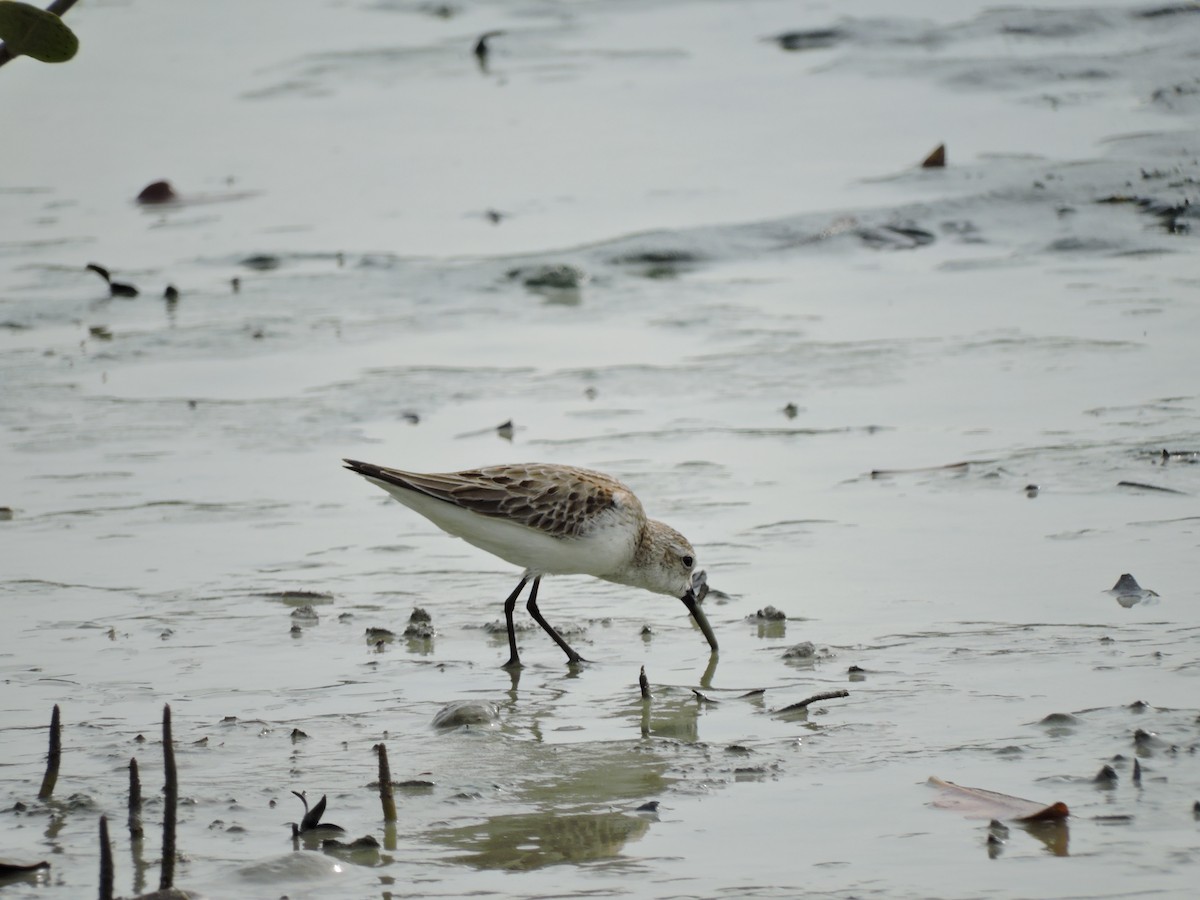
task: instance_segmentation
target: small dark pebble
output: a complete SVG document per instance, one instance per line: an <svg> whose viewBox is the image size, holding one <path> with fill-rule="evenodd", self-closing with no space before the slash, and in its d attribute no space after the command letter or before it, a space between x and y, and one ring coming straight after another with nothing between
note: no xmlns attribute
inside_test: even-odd
<svg viewBox="0 0 1200 900"><path fill-rule="evenodd" d="M1101 785L1114 785L1118 780L1118 776L1116 772L1111 766L1105 765L1101 769L1093 779L1094 782Z"/></svg>
<svg viewBox="0 0 1200 900"><path fill-rule="evenodd" d="M168 181L160 180L149 184L141 190L136 199L139 204L150 205L169 203L178 200L178 196Z"/></svg>
<svg viewBox="0 0 1200 900"><path fill-rule="evenodd" d="M753 618L762 621L783 621L787 619L786 613L769 605L756 611Z"/></svg>
<svg viewBox="0 0 1200 900"><path fill-rule="evenodd" d="M1135 712L1143 712L1150 708L1150 704L1141 700L1137 700L1130 704L1129 709Z"/></svg>
<svg viewBox="0 0 1200 900"><path fill-rule="evenodd" d="M790 419L794 419L798 415L799 409L796 404L789 402L782 410L785 416Z"/></svg>
<svg viewBox="0 0 1200 900"><path fill-rule="evenodd" d="M367 639L373 641L394 639L395 633L385 628L375 627L368 627L365 632Z"/></svg>
<svg viewBox="0 0 1200 900"><path fill-rule="evenodd" d="M431 622L431 616L425 609L418 607L414 607L409 619L409 623L418 623L422 622L427 623Z"/></svg>
<svg viewBox="0 0 1200 900"><path fill-rule="evenodd" d="M637 812L657 812L660 806L660 801L649 801L637 807Z"/></svg>
<svg viewBox="0 0 1200 900"><path fill-rule="evenodd" d="M1155 734L1139 728L1135 731L1133 736L1134 744L1139 747L1161 746L1163 742Z"/></svg>
<svg viewBox="0 0 1200 900"><path fill-rule="evenodd" d="M298 728L294 728L289 736L293 742L309 738L308 734Z"/></svg>
<svg viewBox="0 0 1200 900"><path fill-rule="evenodd" d="M1027 484L1024 489L1027 497L1033 498L1038 496L1040 489L1039 485L1033 484Z"/></svg>
<svg viewBox="0 0 1200 900"><path fill-rule="evenodd" d="M429 622L409 622L404 631L405 638L427 640L436 637L436 630Z"/></svg>
<svg viewBox="0 0 1200 900"><path fill-rule="evenodd" d="M944 168L946 165L946 148L944 143L938 145L935 149L928 154L921 164L921 168Z"/></svg>
<svg viewBox="0 0 1200 900"><path fill-rule="evenodd" d="M1079 724L1079 720L1073 715L1066 713L1050 713L1038 723L1042 725L1054 726L1075 725Z"/></svg>
<svg viewBox="0 0 1200 900"><path fill-rule="evenodd" d="M163 297L167 301L172 302L177 301L179 297L179 291L174 285L168 284L164 290Z"/></svg>

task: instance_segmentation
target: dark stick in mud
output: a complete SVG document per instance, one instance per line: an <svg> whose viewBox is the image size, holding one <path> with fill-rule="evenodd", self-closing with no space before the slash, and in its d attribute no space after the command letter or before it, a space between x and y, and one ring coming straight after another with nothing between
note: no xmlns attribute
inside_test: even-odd
<svg viewBox="0 0 1200 900"><path fill-rule="evenodd" d="M378 754L379 768L378 774L380 797L384 820L388 822L396 822L397 816L393 788L386 747L382 742L374 746Z"/></svg>
<svg viewBox="0 0 1200 900"><path fill-rule="evenodd" d="M143 827L141 819L141 806L142 802L140 781L138 765L136 758L131 758L129 766L128 826L131 839L137 840L143 837Z"/></svg>
<svg viewBox="0 0 1200 900"><path fill-rule="evenodd" d="M647 701L651 699L650 687L647 675L646 675L644 666L642 666L640 670L639 679L639 685L642 699Z"/></svg>
<svg viewBox="0 0 1200 900"><path fill-rule="evenodd" d="M46 771L38 795L38 800L48 800L52 794L57 780L61 759L61 719L59 706L55 704L53 708L50 729L49 748Z"/></svg>
<svg viewBox="0 0 1200 900"><path fill-rule="evenodd" d="M170 705L165 703L163 714L163 744L165 783L164 788L164 808L162 854L160 881L160 890L169 890L173 885L176 850L176 818L178 798L177 774L173 746Z"/></svg>
<svg viewBox="0 0 1200 900"><path fill-rule="evenodd" d="M108 830L107 816L101 815L99 821L100 845L100 869L99 900L112 900L113 896L114 876L114 864Z"/></svg>

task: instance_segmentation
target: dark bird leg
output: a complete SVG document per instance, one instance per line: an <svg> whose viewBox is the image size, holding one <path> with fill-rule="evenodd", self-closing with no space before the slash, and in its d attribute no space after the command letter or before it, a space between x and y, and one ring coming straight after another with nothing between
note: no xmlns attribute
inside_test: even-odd
<svg viewBox="0 0 1200 900"><path fill-rule="evenodd" d="M504 607L510 651L510 659L504 664L503 668L520 668L521 664L519 658L514 628L513 617L516 601L528 581L528 574L521 579L515 590L506 599ZM534 590L536 593L536 581Z"/></svg>
<svg viewBox="0 0 1200 900"><path fill-rule="evenodd" d="M550 636L566 654L571 665L587 661L570 647L567 643L545 619L538 608L536 601L541 575L534 579L527 605L527 609L535 620Z"/></svg>

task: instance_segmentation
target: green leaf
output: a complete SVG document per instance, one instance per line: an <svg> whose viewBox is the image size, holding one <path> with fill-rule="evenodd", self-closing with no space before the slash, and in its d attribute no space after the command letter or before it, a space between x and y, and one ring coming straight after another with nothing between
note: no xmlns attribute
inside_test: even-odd
<svg viewBox="0 0 1200 900"><path fill-rule="evenodd" d="M43 62L52 63L65 62L74 57L78 49L78 39L72 30L56 15L29 4L12 0L0 0L0 37L13 55L26 55Z"/></svg>

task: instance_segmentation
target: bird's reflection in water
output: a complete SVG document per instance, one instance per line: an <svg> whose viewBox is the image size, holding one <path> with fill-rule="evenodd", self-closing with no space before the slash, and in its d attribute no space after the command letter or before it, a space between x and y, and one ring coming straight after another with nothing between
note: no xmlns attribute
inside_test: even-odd
<svg viewBox="0 0 1200 900"><path fill-rule="evenodd" d="M578 863L616 857L627 842L640 838L648 828L650 819L619 812L565 813L549 810L544 812L493 817L482 823L443 831L432 836L435 841L467 851L450 860L483 869L530 870L563 863Z"/></svg>

